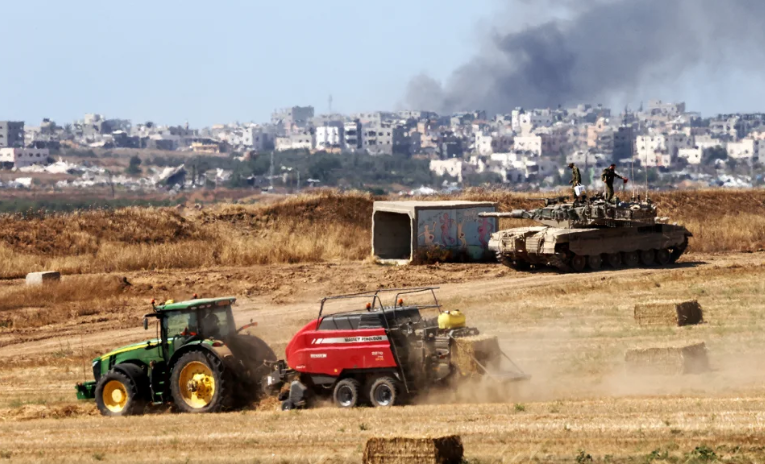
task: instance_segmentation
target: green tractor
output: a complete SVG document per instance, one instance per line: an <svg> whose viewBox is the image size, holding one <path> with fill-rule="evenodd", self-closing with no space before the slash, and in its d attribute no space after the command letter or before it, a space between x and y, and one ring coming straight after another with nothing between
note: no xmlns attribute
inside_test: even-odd
<svg viewBox="0 0 765 464"><path fill-rule="evenodd" d="M231 307L236 298L195 299L177 303L170 301L158 306L152 305L154 312L144 316L144 329L148 331L150 318L158 319L157 338L119 348L93 360L94 381L77 384L77 398L83 400L94 399L101 413L107 416L120 416L142 413L149 404L173 404L178 411L193 413L216 412L241 406L254 400L262 392L261 381L270 371L268 363L277 359L274 353L264 341L242 331L257 324L248 324L236 330Z"/></svg>

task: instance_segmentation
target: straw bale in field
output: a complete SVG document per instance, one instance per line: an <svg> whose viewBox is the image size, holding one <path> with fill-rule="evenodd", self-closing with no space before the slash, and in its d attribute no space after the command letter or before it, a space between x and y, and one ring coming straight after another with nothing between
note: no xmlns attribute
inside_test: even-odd
<svg viewBox="0 0 765 464"><path fill-rule="evenodd" d="M701 307L696 300L681 302L673 302L665 301L637 304L634 309L634 320L641 326L677 326L694 325L703 322L703 316Z"/></svg>
<svg viewBox="0 0 765 464"><path fill-rule="evenodd" d="M481 366L489 367L494 366L500 361L500 350L497 336L491 335L474 335L476 336L458 337L453 339L451 351L451 362L460 372L464 376L470 376L476 374L483 374L484 371Z"/></svg>
<svg viewBox="0 0 765 464"><path fill-rule="evenodd" d="M455 435L437 437L406 437L370 438L366 444L363 457L363 464L459 464L462 460L464 451L460 436Z"/></svg>
<svg viewBox="0 0 765 464"><path fill-rule="evenodd" d="M703 341L688 345L667 345L648 348L628 350L625 356L625 360L629 371L633 373L674 375L697 373L709 370L706 346Z"/></svg>

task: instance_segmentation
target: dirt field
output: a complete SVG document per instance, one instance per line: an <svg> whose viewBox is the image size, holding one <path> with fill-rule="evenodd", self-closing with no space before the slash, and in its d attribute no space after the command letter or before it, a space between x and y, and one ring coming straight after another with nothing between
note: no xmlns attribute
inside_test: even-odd
<svg viewBox="0 0 765 464"><path fill-rule="evenodd" d="M454 265L391 267L357 262L257 266L166 271L145 271L64 277L59 293L29 292L17 281L0 281L0 461L19 462L359 462L366 437L382 435L456 433L462 435L469 462L712 462L763 462L765 451L765 253L723 254L693 253L670 269L638 269L573 275L519 273L494 265ZM175 415L165 412L138 417L109 419L98 416L92 403L76 403L73 384L88 376L90 358L113 347L149 337L140 324L151 298L185 298L196 292L204 296L231 294L239 298L235 313L239 324L257 320L259 334L279 352L294 332L317 313L317 296L383 287L441 285L439 296L447 309L463 309L470 324L500 336L503 347L533 379L500 392L488 385L423 398L415 405L388 410L362 409L344 412L331 407L285 413L275 411L273 402L248 411L204 416ZM624 354L630 348L680 341L705 341L712 369L708 373L680 376L635 376L625 371ZM631 314L636 303L657 299L692 299L702 303L706 324L682 328L638 328Z"/></svg>

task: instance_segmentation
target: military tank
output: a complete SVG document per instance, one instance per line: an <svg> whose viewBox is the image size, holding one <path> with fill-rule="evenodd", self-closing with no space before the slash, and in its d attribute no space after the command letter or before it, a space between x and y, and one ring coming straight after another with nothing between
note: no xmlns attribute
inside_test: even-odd
<svg viewBox="0 0 765 464"><path fill-rule="evenodd" d="M539 226L523 227L501 230L492 235L487 247L494 252L501 263L519 270L526 270L532 267L551 266L565 272L582 272L588 270L599 270L605 263L613 268L664 265L674 263L686 250L691 232L684 227L667 223L668 218L658 218L656 205L648 199L642 200L607 202L601 196L572 203L565 197L543 199L544 207L532 210L514 210L510 212L486 212L478 215L484 217L527 219L537 222Z"/></svg>

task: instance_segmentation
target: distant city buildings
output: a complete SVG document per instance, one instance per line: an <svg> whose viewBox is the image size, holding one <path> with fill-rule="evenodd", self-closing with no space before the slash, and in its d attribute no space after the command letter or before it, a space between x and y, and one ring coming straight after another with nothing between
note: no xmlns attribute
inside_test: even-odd
<svg viewBox="0 0 765 464"><path fill-rule="evenodd" d="M687 110L685 103L651 100L635 111L625 107L619 114L599 104L582 104L567 108L508 108L506 113L492 115L480 110L441 114L426 110L374 111L351 114L331 113L317 114L312 106L295 106L274 110L269 121L221 124L202 128L191 128L188 124L169 126L148 122L137 123L96 113L86 114L82 119L62 124L44 118L39 126L30 126L20 121L0 121L0 166L6 169L24 169L49 162L51 153L58 154L61 148L104 149L146 149L224 157L233 155L243 160L258 153L296 151L309 156L318 152L348 153L415 158L427 162L434 178L448 178L461 183L468 179L498 179L509 184L558 185L568 176L565 164L571 161L582 167L597 182L598 171L612 162L637 168L648 167L662 173L682 173L703 169L716 169L723 164L754 167L765 162L765 113L715 115L709 118Z"/></svg>

